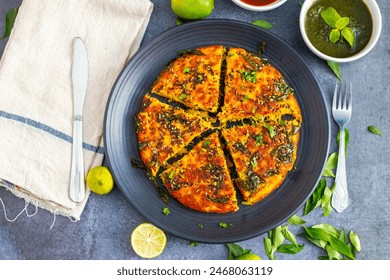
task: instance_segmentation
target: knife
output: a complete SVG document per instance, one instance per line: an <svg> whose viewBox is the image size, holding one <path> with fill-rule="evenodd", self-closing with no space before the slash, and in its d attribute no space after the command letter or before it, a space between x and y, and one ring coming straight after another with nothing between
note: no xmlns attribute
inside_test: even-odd
<svg viewBox="0 0 390 280"><path fill-rule="evenodd" d="M77 203L82 201L85 197L85 181L84 170L82 141L82 128L83 106L87 87L88 75L88 61L86 48L82 39L78 37L73 40L73 51L72 74L73 104L73 129L72 152L71 172L70 183L70 196L71 200Z"/></svg>

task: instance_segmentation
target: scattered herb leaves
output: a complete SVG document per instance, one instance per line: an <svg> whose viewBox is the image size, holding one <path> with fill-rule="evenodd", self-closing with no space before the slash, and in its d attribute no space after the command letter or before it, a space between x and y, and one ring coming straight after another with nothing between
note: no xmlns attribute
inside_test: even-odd
<svg viewBox="0 0 390 280"><path fill-rule="evenodd" d="M220 222L219 225L220 228L224 228L233 227L233 224L228 224L224 222Z"/></svg>
<svg viewBox="0 0 390 280"><path fill-rule="evenodd" d="M329 66L340 81L342 81L340 69L340 67L339 63L332 61L328 60L327 62L328 66Z"/></svg>
<svg viewBox="0 0 390 280"><path fill-rule="evenodd" d="M302 227L305 232L299 235L305 238L317 246L325 250L328 256L322 256L318 259L326 259L335 260L348 259L352 260L356 258L356 251L361 250L359 237L352 231L349 233L350 239L350 244L345 233L344 229L338 230L334 227L328 224L318 224L320 225L315 225L310 228Z"/></svg>
<svg viewBox="0 0 390 280"><path fill-rule="evenodd" d="M199 243L195 241L191 241L190 243L189 241L189 245L192 247L196 247L200 244Z"/></svg>
<svg viewBox="0 0 390 280"><path fill-rule="evenodd" d="M0 39L1 40L7 37L11 34L11 31L13 28L16 17L18 13L18 8L13 8L6 13L5 22L5 27L4 32L1 38Z"/></svg>
<svg viewBox="0 0 390 280"><path fill-rule="evenodd" d="M378 130L380 129L374 126L368 126L368 130L372 133L378 135L382 137L382 134L380 130Z"/></svg>
<svg viewBox="0 0 390 280"><path fill-rule="evenodd" d="M276 252L280 253L293 254L299 253L305 246L302 244L298 244L295 235L288 229L288 225L283 226L278 226L270 231L268 233L268 237L264 237L264 247L267 255L270 260L276 260L275 254ZM291 243L284 243L287 239Z"/></svg>
<svg viewBox="0 0 390 280"><path fill-rule="evenodd" d="M273 26L273 25L267 21L263 20L256 20L252 22L253 25L254 23L254 25L266 30L268 30L274 27Z"/></svg>
<svg viewBox="0 0 390 280"><path fill-rule="evenodd" d="M292 224L293 225L302 225L306 223L306 221L305 221L296 214L295 214L288 219L288 223Z"/></svg>
<svg viewBox="0 0 390 280"><path fill-rule="evenodd" d="M349 17L341 17L337 11L332 7L325 8L321 12L321 16L324 20L332 29L329 35L329 40L333 43L335 43L340 40L341 42L343 38L349 43L351 48L355 45L355 36L352 29L348 26L350 22Z"/></svg>
<svg viewBox="0 0 390 280"><path fill-rule="evenodd" d="M163 207L162 210L163 214L168 215L170 215L170 209L166 207Z"/></svg>

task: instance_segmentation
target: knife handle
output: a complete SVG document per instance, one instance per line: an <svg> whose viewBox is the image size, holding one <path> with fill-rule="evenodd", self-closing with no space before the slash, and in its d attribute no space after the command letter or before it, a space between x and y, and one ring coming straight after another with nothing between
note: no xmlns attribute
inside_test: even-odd
<svg viewBox="0 0 390 280"><path fill-rule="evenodd" d="M70 189L70 198L75 202L80 202L84 200L85 196L85 187L84 166L83 159L82 136L82 120L81 116L75 116L73 122L73 133L72 156L71 168Z"/></svg>

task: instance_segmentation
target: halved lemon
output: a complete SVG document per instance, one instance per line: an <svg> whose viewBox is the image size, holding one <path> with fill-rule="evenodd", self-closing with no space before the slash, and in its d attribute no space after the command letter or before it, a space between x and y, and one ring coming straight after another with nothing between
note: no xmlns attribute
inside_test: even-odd
<svg viewBox="0 0 390 280"><path fill-rule="evenodd" d="M135 228L131 234L130 238L130 242L133 249L136 254L141 257L149 259L154 258L160 255L164 250L166 246L167 242L167 238L164 232L160 229L150 223L142 223Z"/></svg>

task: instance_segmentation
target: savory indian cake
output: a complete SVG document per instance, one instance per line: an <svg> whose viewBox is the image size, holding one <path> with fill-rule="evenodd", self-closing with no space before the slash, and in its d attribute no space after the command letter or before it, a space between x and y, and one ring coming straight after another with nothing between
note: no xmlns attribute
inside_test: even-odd
<svg viewBox="0 0 390 280"><path fill-rule="evenodd" d="M244 204L251 205L261 200L281 185L294 165L296 159L302 119L300 108L293 89L286 83L281 73L266 60L243 48L233 47L227 50L224 46L207 46L183 52L164 69L152 85L151 94L157 95L158 99L149 95L145 96L136 119L140 156L154 177L160 177L165 187L170 194L185 206L198 211L220 213L233 212L238 210L238 199L236 195L236 186ZM165 99L169 104L158 100ZM182 104L173 103L168 101L174 101Z"/></svg>
<svg viewBox="0 0 390 280"><path fill-rule="evenodd" d="M136 117L136 127L138 139L138 145L141 157L147 168L151 171L151 175L155 176L161 166L164 166L168 160L178 154L184 148L195 138L212 127L211 123L198 116L189 113L178 107L174 107L164 103L153 97L145 94L140 111Z"/></svg>
<svg viewBox="0 0 390 280"><path fill-rule="evenodd" d="M178 57L169 64L156 80L152 87L151 92L169 99L183 104L188 107L207 111L215 113L218 109L220 98L220 93L221 69L225 54L225 48L222 46L208 46L198 48L194 50L184 51L180 53Z"/></svg>
<svg viewBox="0 0 390 280"><path fill-rule="evenodd" d="M213 132L209 137L205 138L196 145L185 155L166 169L160 176L169 193L182 204L190 208L198 211L220 213L232 212L238 210L236 194L226 161L217 132Z"/></svg>
<svg viewBox="0 0 390 280"><path fill-rule="evenodd" d="M253 53L242 48L230 48L226 58L226 68L224 98L222 109L218 116L221 123L225 123L231 121L238 121L246 119L262 120L265 115L295 114L300 110L294 96L294 90L287 85L280 72L267 61L260 58Z"/></svg>
<svg viewBox="0 0 390 280"><path fill-rule="evenodd" d="M279 122L272 121L262 123L248 124L241 126L236 126L222 130L222 134L226 142L227 148L231 155L239 178L235 180L236 185L240 191L246 204L250 205L255 203L265 197L281 185L287 174L292 168L296 158L300 123L293 119Z"/></svg>

